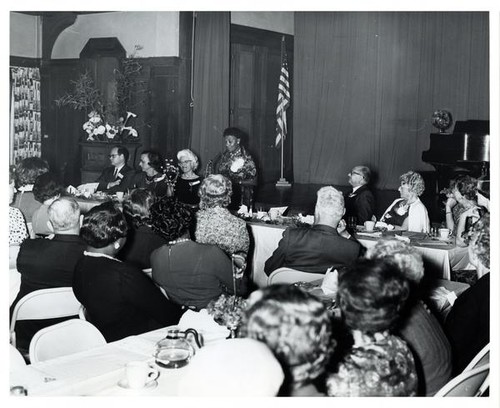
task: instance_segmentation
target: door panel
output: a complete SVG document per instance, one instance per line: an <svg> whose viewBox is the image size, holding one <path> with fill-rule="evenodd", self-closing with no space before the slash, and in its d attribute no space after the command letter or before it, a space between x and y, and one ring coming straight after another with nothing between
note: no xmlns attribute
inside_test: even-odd
<svg viewBox="0 0 500 408"><path fill-rule="evenodd" d="M281 34L269 31L232 25L231 40L230 122L231 126L237 126L249 134L249 141L245 143L255 160L258 168L259 184L275 182L280 178L280 149L275 147L276 127L275 115L281 59ZM291 182L293 171L291 163L292 151L292 109L291 105L287 111L288 125L288 135L285 145L285 177ZM293 37L286 36L290 76L292 71L293 51Z"/></svg>

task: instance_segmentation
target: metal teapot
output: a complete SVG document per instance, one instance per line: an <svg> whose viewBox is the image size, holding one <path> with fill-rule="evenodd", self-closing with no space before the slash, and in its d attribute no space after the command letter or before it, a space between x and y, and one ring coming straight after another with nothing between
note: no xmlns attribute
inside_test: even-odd
<svg viewBox="0 0 500 408"><path fill-rule="evenodd" d="M164 368L180 368L186 366L197 350L203 346L203 340L202 338L195 329L190 328L184 331L177 328L169 329L165 338L156 343L154 356L157 365Z"/></svg>

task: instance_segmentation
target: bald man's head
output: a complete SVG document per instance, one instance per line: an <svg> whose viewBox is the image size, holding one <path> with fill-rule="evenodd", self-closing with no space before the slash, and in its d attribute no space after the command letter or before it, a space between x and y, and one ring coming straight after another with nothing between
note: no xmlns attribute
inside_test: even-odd
<svg viewBox="0 0 500 408"><path fill-rule="evenodd" d="M48 217L53 227L55 233L69 232L78 234L80 226L80 209L78 203L73 198L67 197L61 197L53 202L48 209Z"/></svg>

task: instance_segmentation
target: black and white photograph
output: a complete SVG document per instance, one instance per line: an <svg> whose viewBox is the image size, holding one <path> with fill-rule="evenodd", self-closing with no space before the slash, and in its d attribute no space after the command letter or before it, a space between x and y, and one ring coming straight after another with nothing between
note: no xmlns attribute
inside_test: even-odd
<svg viewBox="0 0 500 408"><path fill-rule="evenodd" d="M22 1L2 11L8 60L3 66L10 83L2 88L4 123L10 127L1 148L9 168L8 274L3 273L10 301L2 325L9 328L9 395L3 385L6 404L48 404L53 400L32 397L76 397L79 404L93 403L84 397L202 397L189 405L221 400L220 404L332 404L404 404L416 400L360 400L356 397L430 397L420 403L457 404L439 397L480 397L484 400L459 399L460 403L496 407L499 401L498 376L499 277L495 271L490 285L490 264L498 270L498 172L500 8L487 2L436 5L426 1L409 9L400 4L270 3L240 4L228 2L175 4L116 2L44 5ZM318 400L291 399L285 397L324 397ZM332 401L327 397L354 397Z"/></svg>

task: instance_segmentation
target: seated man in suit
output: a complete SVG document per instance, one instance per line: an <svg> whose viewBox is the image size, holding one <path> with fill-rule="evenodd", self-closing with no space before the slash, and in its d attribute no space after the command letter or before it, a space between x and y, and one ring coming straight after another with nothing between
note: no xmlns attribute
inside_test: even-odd
<svg viewBox="0 0 500 408"><path fill-rule="evenodd" d="M373 195L368 186L371 173L369 168L365 166L356 166L348 174L348 182L353 188L352 192L345 198L346 213L344 217L356 217L356 221L358 225L362 225L366 220L372 220L375 210L375 200Z"/></svg>
<svg viewBox="0 0 500 408"><path fill-rule="evenodd" d="M109 156L111 164L111 166L105 168L97 180L95 181L99 183L96 191L105 191L109 193L114 193L118 191L125 191L129 188L130 180L133 176L134 172L132 168L127 165L129 154L128 149L122 146L114 146L111 151Z"/></svg>
<svg viewBox="0 0 500 408"><path fill-rule="evenodd" d="M311 227L292 227L285 230L276 250L266 262L264 270L267 275L281 267L287 267L306 272L319 273L325 273L328 267L338 268L350 263L360 255L361 245L357 242L340 236L337 230L340 221L345 212L343 194L332 187L328 186L320 189L317 193L317 200L315 208L315 224Z"/></svg>
<svg viewBox="0 0 500 408"><path fill-rule="evenodd" d="M41 289L60 287L72 287L73 271L77 261L82 255L87 245L79 238L80 222L80 210L78 204L73 198L63 197L54 201L48 208L48 217L55 234L52 239L27 239L21 245L17 260L17 268L21 276L20 290L17 297L11 307L11 313L19 300L29 293ZM17 346L27 349L31 338L38 330L51 324L57 323L61 319L50 319L50 324L45 321L20 321L16 325Z"/></svg>

